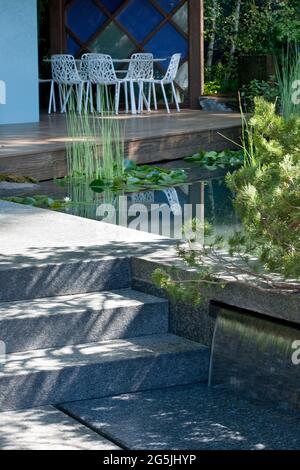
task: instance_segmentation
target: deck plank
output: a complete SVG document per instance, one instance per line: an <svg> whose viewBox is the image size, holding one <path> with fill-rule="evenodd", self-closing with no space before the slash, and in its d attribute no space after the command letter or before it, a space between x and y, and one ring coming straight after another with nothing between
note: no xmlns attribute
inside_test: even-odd
<svg viewBox="0 0 300 470"><path fill-rule="evenodd" d="M201 148L208 150L213 149L221 150L231 145L220 133L235 141L239 138L241 119L239 114L232 113L210 113L194 110L183 110L180 114L173 112L169 115L161 111L140 116L122 115L116 117L124 127L125 137L125 152L127 157L139 163L147 163L168 160L178 159L193 153ZM12 173L22 175L32 176L40 180L45 180L64 176L66 172L66 162L65 147L68 140L65 115L42 115L40 123L12 125L2 125L0 131L0 173Z"/></svg>

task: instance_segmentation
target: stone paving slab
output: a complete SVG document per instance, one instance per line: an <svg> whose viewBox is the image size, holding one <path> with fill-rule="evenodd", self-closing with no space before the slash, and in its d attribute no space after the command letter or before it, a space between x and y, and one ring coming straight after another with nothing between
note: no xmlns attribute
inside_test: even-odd
<svg viewBox="0 0 300 470"><path fill-rule="evenodd" d="M118 450L119 448L114 444L63 413L50 406L41 408L31 409L23 411L13 411L0 413L0 450Z"/></svg>
<svg viewBox="0 0 300 470"><path fill-rule="evenodd" d="M61 405L60 409L64 410L108 436L123 447L128 449L159 450L260 450L264 449L275 450L300 450L300 412L287 412L279 411L270 406L247 401L223 390L210 389L204 384L196 384L133 394L120 395L115 397Z"/></svg>

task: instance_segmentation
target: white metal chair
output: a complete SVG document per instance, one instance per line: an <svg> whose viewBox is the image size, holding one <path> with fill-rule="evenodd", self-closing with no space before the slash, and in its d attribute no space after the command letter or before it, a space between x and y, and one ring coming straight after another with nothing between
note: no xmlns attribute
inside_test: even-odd
<svg viewBox="0 0 300 470"><path fill-rule="evenodd" d="M127 113L128 109L128 97L127 82L136 83L139 85L139 94L138 112L141 112L143 104L142 96L147 106L147 102L145 99L143 88L143 81L150 80L154 78L153 54L149 53L134 53L131 57L127 73L125 77L125 90L126 110ZM151 98L151 91L149 86L148 99L148 103ZM155 86L153 83L153 90L155 99L156 99Z"/></svg>
<svg viewBox="0 0 300 470"><path fill-rule="evenodd" d="M53 55L51 58L52 74L52 78L58 85L60 89L61 101L61 111L62 113L66 112L66 108L72 92L74 86L76 91L77 103L77 111L81 114L83 97L84 86L87 82L87 80L82 78L81 77L77 68L75 58L71 55Z"/></svg>
<svg viewBox="0 0 300 470"><path fill-rule="evenodd" d="M82 79L82 80L87 81L86 99L85 106L85 110L87 113L88 106L88 102L90 99L90 110L92 114L94 107L93 100L93 96L92 83L90 82L89 75L89 61L91 58L95 58L103 56L103 54L95 53L86 53L82 55L80 65L79 74ZM97 93L99 93L98 87L97 89Z"/></svg>
<svg viewBox="0 0 300 470"><path fill-rule="evenodd" d="M178 112L180 112L179 104L174 83L178 70L181 57L180 53L172 55L168 68L164 77L160 79L145 79L141 81L143 84L147 83L155 89L156 84L161 86L161 87L167 112L170 113L170 110L165 88L165 85L171 85L173 95L176 106ZM150 98L147 104L148 109L150 112L151 98L151 87L150 90ZM142 86L140 86L139 99L139 103L142 98ZM157 109L156 96L154 91L154 101L155 109Z"/></svg>
<svg viewBox="0 0 300 470"><path fill-rule="evenodd" d="M100 112L101 110L101 95L99 91L99 86L104 86L106 90L108 90L108 86L115 85L115 113L118 114L119 112L119 104L121 85L129 82L130 80L126 78L122 79L117 78L115 71L113 61L110 55L102 54L97 54L96 56L88 57L88 73L90 84L94 84L97 85L97 111ZM109 102L108 95L107 91L107 101Z"/></svg>

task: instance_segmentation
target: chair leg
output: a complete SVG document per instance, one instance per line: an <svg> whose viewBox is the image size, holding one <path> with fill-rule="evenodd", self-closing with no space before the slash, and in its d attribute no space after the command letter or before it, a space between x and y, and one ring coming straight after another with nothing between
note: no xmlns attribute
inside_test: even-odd
<svg viewBox="0 0 300 470"><path fill-rule="evenodd" d="M174 82L171 83L171 84L174 98L177 110L177 112L180 112L180 108L177 96L176 91L174 84Z"/></svg>
<svg viewBox="0 0 300 470"><path fill-rule="evenodd" d="M164 84L161 80L161 87L165 103L166 107L168 113L170 113L170 110L167 98L166 92L164 86Z"/></svg>
<svg viewBox="0 0 300 470"><path fill-rule="evenodd" d="M107 107L107 111L110 111L110 103L109 94L108 87L109 86L105 85L106 102Z"/></svg>
<svg viewBox="0 0 300 470"><path fill-rule="evenodd" d="M132 80L130 80L130 88L131 106L131 110L132 114L136 114L137 110L136 109L136 105L134 89L134 84Z"/></svg>
<svg viewBox="0 0 300 470"><path fill-rule="evenodd" d="M143 94L143 83L141 80L138 84L139 89L138 102L138 113L142 113L143 111L143 102L142 98Z"/></svg>
<svg viewBox="0 0 300 470"><path fill-rule="evenodd" d="M153 96L154 102L154 109L157 111L158 108L157 103L156 88L155 83L152 83Z"/></svg>
<svg viewBox="0 0 300 470"><path fill-rule="evenodd" d="M125 111L127 115L129 111L128 100L128 86L127 82L124 82L124 86L125 102Z"/></svg>
<svg viewBox="0 0 300 470"><path fill-rule="evenodd" d="M59 90L59 95L60 109L62 113L63 101L63 94L62 85L59 84L58 86Z"/></svg>
<svg viewBox="0 0 300 470"><path fill-rule="evenodd" d="M149 113L151 110L151 106L152 90L152 86L149 82L148 87L148 105L147 109Z"/></svg>
<svg viewBox="0 0 300 470"><path fill-rule="evenodd" d="M54 83L55 82L51 81L50 92L49 100L48 113L50 116L52 109L53 98L54 88Z"/></svg>
<svg viewBox="0 0 300 470"><path fill-rule="evenodd" d="M57 110L56 102L55 89L55 83L53 80L53 109L55 114Z"/></svg>
<svg viewBox="0 0 300 470"><path fill-rule="evenodd" d="M90 102L90 113L92 114L94 112L93 97L93 87L91 82L89 82L89 86Z"/></svg>
<svg viewBox="0 0 300 470"><path fill-rule="evenodd" d="M67 93L65 89L63 89L63 98L62 111L60 112L64 113L66 112L66 108L71 95L73 89L73 85L70 85L69 87L69 91L68 89Z"/></svg>
<svg viewBox="0 0 300 470"><path fill-rule="evenodd" d="M82 110L83 93L83 89L84 85L85 84L81 83L78 86L78 103L77 110L78 108L78 113L81 114Z"/></svg>
<svg viewBox="0 0 300 470"><path fill-rule="evenodd" d="M100 85L97 84L96 86L97 98L97 113L100 113L101 111L101 94Z"/></svg>
<svg viewBox="0 0 300 470"><path fill-rule="evenodd" d="M85 103L85 113L89 112L88 111L88 102L90 94L90 90L89 92L90 86L90 82L87 82L86 92Z"/></svg>
<svg viewBox="0 0 300 470"><path fill-rule="evenodd" d="M115 86L115 114L118 115L119 113L119 108L120 92L120 82L117 82Z"/></svg>

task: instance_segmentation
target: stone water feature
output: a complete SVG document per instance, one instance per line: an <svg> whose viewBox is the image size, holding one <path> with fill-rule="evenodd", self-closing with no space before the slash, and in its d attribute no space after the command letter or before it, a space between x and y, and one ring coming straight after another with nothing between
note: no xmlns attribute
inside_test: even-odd
<svg viewBox="0 0 300 470"><path fill-rule="evenodd" d="M271 402L282 408L294 407L300 410L300 372L299 355L296 349L300 350L300 329L299 325L262 316L235 309L220 308L218 314L213 338L209 379L209 386L227 388L253 399Z"/></svg>

